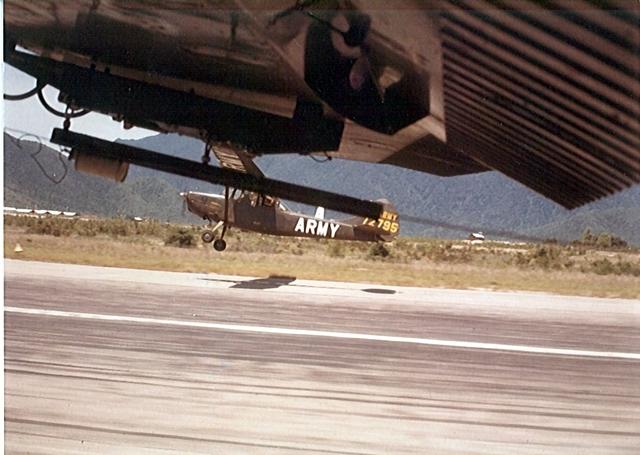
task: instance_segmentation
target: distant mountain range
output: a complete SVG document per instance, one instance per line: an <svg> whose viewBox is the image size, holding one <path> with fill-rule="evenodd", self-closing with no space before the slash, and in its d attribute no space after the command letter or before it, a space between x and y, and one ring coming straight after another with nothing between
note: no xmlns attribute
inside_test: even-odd
<svg viewBox="0 0 640 455"><path fill-rule="evenodd" d="M578 238L585 229L615 234L634 244L640 244L640 185L570 212L497 172L444 178L385 165L376 165L340 160L318 163L308 157L294 156L272 156L259 158L257 162L266 175L278 179L369 199L386 198L393 201L401 214L466 226L471 230L506 230L539 237L566 240ZM182 201L178 193L185 190L220 192L221 188L202 182L132 166L126 182L119 184L73 171L71 162L64 163L71 169L60 184L51 183L31 156L40 147L32 142L17 143L15 139L5 134L4 166L5 174L5 206L12 206L68 210L111 216L117 215L150 217L161 220L199 222L192 215L183 213ZM191 159L199 160L203 147L200 141L172 135L158 135L124 143ZM419 224L403 223L402 234L465 238L468 232L457 232L425 223ZM52 150L43 147L36 157L47 172L60 177L65 167ZM289 204L298 209L312 213L312 208Z"/></svg>

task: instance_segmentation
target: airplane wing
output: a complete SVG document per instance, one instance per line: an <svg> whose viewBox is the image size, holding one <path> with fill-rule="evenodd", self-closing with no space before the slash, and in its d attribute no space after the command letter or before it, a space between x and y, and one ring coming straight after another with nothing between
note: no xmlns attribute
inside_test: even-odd
<svg viewBox="0 0 640 455"><path fill-rule="evenodd" d="M221 167L232 170L249 174L258 177L264 177L264 174L250 156L245 151L228 147L214 147L212 151L218 160Z"/></svg>
<svg viewBox="0 0 640 455"><path fill-rule="evenodd" d="M130 125L214 140L223 151L226 143L255 155L271 153L322 153L341 158L394 165L444 176L497 170L570 209L640 183L640 3L634 0L587 1L481 0L386 1L354 0L277 0L267 3L238 0L169 1L151 4L147 1L5 0L5 61L58 89L71 106L105 113ZM222 152L221 165L259 173L247 155ZM29 50L24 55L13 50L16 45Z"/></svg>

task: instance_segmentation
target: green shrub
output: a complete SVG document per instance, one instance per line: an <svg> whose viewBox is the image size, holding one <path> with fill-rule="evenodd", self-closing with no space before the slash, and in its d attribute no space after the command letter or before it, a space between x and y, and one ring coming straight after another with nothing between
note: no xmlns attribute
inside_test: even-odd
<svg viewBox="0 0 640 455"><path fill-rule="evenodd" d="M99 235L105 235L113 237L148 236L159 238L165 238L173 226L153 220L135 221L122 218L110 219L102 219L92 218L88 219L55 217L9 216L5 216L5 225L12 225L25 228L27 232L32 234L65 236L74 235L92 237Z"/></svg>
<svg viewBox="0 0 640 455"><path fill-rule="evenodd" d="M191 229L182 227L178 227L169 232L169 233L165 240L165 245L170 246L175 246L183 248L196 247L196 237Z"/></svg>
<svg viewBox="0 0 640 455"><path fill-rule="evenodd" d="M587 228L583 233L581 239L577 242L586 245L595 245L597 238L596 236L592 234L591 230Z"/></svg>
<svg viewBox="0 0 640 455"><path fill-rule="evenodd" d="M551 245L546 245L537 247L529 253L530 257L529 264L535 266L547 269L551 268L558 269L562 267L561 256L561 248Z"/></svg>
<svg viewBox="0 0 640 455"><path fill-rule="evenodd" d="M387 248L383 243L374 243L370 248L368 252L368 256L375 259L386 258L390 257L390 252Z"/></svg>
<svg viewBox="0 0 640 455"><path fill-rule="evenodd" d="M597 260L591 263L591 270L595 273L599 275L607 275L615 273L615 268L614 264L610 261L605 258L603 259Z"/></svg>
<svg viewBox="0 0 640 455"><path fill-rule="evenodd" d="M31 218L32 222L28 227L26 231L29 234L51 235L56 237L65 236L70 236L73 232L74 224L66 223L68 220L46 217L48 218Z"/></svg>
<svg viewBox="0 0 640 455"><path fill-rule="evenodd" d="M618 268L619 274L624 275L631 275L636 277L640 277L640 264L626 261L621 261L617 264Z"/></svg>
<svg viewBox="0 0 640 455"><path fill-rule="evenodd" d="M575 244L587 246L592 246L603 249L622 249L628 247L628 243L621 238L612 234L608 233L593 234L589 228L583 234L580 240L573 243Z"/></svg>
<svg viewBox="0 0 640 455"><path fill-rule="evenodd" d="M125 237L130 235L133 230L132 222L124 219L115 219L103 225L106 231L105 233L113 237Z"/></svg>
<svg viewBox="0 0 640 455"><path fill-rule="evenodd" d="M625 261L613 262L606 258L603 258L590 263L590 267L586 270L601 275L609 275L613 274L618 275L623 275L640 276L640 264Z"/></svg>
<svg viewBox="0 0 640 455"><path fill-rule="evenodd" d="M600 248L625 248L628 246L627 242L620 238L614 235L606 233L601 233L598 237L596 241L596 246Z"/></svg>

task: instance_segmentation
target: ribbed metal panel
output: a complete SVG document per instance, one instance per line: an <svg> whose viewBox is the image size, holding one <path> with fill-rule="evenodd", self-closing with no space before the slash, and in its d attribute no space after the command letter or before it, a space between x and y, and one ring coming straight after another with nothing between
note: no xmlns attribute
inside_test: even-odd
<svg viewBox="0 0 640 455"><path fill-rule="evenodd" d="M604 2L560 1L556 2L514 1L450 0L441 20L443 46L445 117L449 145L470 155L475 159L506 174L568 208L576 207L640 182L640 11L636 2L602 6Z"/></svg>

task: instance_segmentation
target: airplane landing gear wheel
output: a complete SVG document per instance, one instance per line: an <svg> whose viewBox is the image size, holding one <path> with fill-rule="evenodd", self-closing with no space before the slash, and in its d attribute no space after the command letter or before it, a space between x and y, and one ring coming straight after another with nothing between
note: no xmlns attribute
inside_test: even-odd
<svg viewBox="0 0 640 455"><path fill-rule="evenodd" d="M218 239L213 242L213 248L217 251L224 251L226 248L226 241L222 239Z"/></svg>
<svg viewBox="0 0 640 455"><path fill-rule="evenodd" d="M214 240L215 236L213 232L209 230L202 231L201 238L204 243L210 243Z"/></svg>

